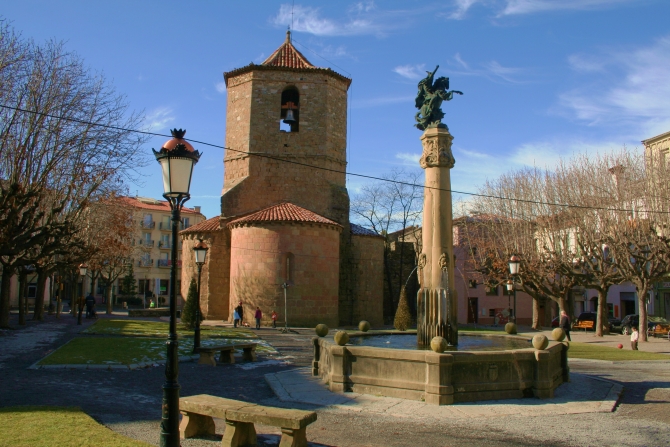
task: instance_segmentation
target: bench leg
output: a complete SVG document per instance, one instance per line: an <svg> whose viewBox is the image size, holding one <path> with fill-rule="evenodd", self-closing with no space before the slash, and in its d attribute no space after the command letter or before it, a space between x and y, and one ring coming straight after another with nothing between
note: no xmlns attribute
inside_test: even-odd
<svg viewBox="0 0 670 447"><path fill-rule="evenodd" d="M252 362L257 360L256 352L255 351L255 347L251 348L243 348L243 359L248 361L252 361Z"/></svg>
<svg viewBox="0 0 670 447"><path fill-rule="evenodd" d="M238 422L226 420L226 428L221 442L222 447L228 447L257 446L257 438L255 428L253 423Z"/></svg>
<svg viewBox="0 0 670 447"><path fill-rule="evenodd" d="M308 447L306 436L306 428L304 427L299 429L281 428L282 434L280 442L279 447Z"/></svg>
<svg viewBox="0 0 670 447"><path fill-rule="evenodd" d="M182 418L179 429L181 439L191 438L192 437L206 435L215 435L215 424L212 417L182 411Z"/></svg>
<svg viewBox="0 0 670 447"><path fill-rule="evenodd" d="M234 350L227 350L225 351L221 351L219 361L223 363L229 363L234 364L235 362L234 354Z"/></svg>
<svg viewBox="0 0 670 447"><path fill-rule="evenodd" d="M199 359L198 364L204 364L212 366L216 366L215 353L213 352L200 352L200 355Z"/></svg>

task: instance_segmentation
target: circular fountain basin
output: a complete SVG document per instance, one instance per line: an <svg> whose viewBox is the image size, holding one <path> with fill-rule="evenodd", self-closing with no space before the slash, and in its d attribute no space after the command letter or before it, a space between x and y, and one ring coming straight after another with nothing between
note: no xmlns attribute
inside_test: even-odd
<svg viewBox="0 0 670 447"><path fill-rule="evenodd" d="M353 334L346 346L339 346L330 339L318 337L314 339L314 357L312 373L322 378L331 391L361 393L424 401L430 404L442 405L483 400L512 399L532 396L543 398L553 397L555 388L569 379L569 369L567 365L567 344L552 342L544 349L536 350L529 339L505 334L459 334L459 344L448 351L439 353L417 345L417 336L413 333L360 333Z"/></svg>
<svg viewBox="0 0 670 447"><path fill-rule="evenodd" d="M518 337L512 337L504 335L475 335L459 334L459 342L458 346L449 346L446 351L499 351L532 348L531 341L532 340ZM416 334L377 334L379 335L361 336L350 337L349 344L355 346L366 346L380 348L422 350L431 350L430 346L419 346L417 343L417 338Z"/></svg>

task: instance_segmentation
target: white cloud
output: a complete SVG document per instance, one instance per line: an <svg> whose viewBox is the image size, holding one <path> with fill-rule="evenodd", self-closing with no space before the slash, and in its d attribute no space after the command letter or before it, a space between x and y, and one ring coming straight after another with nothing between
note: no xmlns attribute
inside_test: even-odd
<svg viewBox="0 0 670 447"><path fill-rule="evenodd" d="M504 8L499 14L499 16L528 14L559 10L586 10L603 9L626 3L631 3L636 0L507 0Z"/></svg>
<svg viewBox="0 0 670 447"><path fill-rule="evenodd" d="M272 20L273 24L284 26L292 24L293 31L299 32L303 32L320 36L341 36L367 34L376 34L381 30L372 21L361 18L354 18L342 23L321 16L318 8L307 7L300 5L293 6L289 4L280 5L280 10Z"/></svg>
<svg viewBox="0 0 670 447"><path fill-rule="evenodd" d="M149 112L146 116L146 121L149 129L154 131L163 129L167 128L169 123L173 122L175 118L173 114L173 110L169 107L163 106L164 107L159 107Z"/></svg>
<svg viewBox="0 0 670 447"><path fill-rule="evenodd" d="M468 10L475 4L481 2L481 0L455 0L455 5L456 9L452 13L448 15L448 19L449 18L457 20L460 20L464 18Z"/></svg>
<svg viewBox="0 0 670 447"><path fill-rule="evenodd" d="M419 160L421 156L421 153L396 153L395 158L400 161L400 164L405 165L409 167L415 168L419 167Z"/></svg>
<svg viewBox="0 0 670 447"><path fill-rule="evenodd" d="M622 127L626 126L629 132L661 133L670 129L670 52L670 35L659 39L650 46L609 52L595 55L593 60L603 60L600 71L585 72L596 77L586 80L584 87L579 87L560 95L559 100L561 105L578 119L586 121L591 125L602 125ZM574 57L569 60L575 70L585 73L581 65L574 66ZM645 138L652 135L645 134Z"/></svg>
<svg viewBox="0 0 670 447"><path fill-rule="evenodd" d="M219 93L225 94L227 91L225 80L220 82L216 83L215 86L216 91Z"/></svg>
<svg viewBox="0 0 670 447"><path fill-rule="evenodd" d="M426 75L424 67L425 67L424 63L419 65L403 65L395 67L392 71L400 75L401 76L412 80L424 78Z"/></svg>
<svg viewBox="0 0 670 447"><path fill-rule="evenodd" d="M522 79L529 74L529 70L517 67L510 67L504 66L496 60L478 64L480 68L476 68L466 62L459 53L456 53L453 58L448 64L457 67L456 71L452 70L452 74L458 74L466 76L475 76L484 77L496 82L503 81L510 83L519 83L526 82Z"/></svg>

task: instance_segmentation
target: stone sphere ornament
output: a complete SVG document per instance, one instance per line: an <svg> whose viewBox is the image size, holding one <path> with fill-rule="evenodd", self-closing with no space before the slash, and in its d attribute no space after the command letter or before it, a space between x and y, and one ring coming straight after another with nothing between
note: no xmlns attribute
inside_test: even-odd
<svg viewBox="0 0 670 447"><path fill-rule="evenodd" d="M554 330L553 328L551 335L553 340L560 342L564 340L566 336L565 331L561 328L555 328Z"/></svg>
<svg viewBox="0 0 670 447"><path fill-rule="evenodd" d="M347 344L349 340L349 336L347 332L343 331L338 331L334 336L334 340L337 345L343 346Z"/></svg>
<svg viewBox="0 0 670 447"><path fill-rule="evenodd" d="M440 336L435 336L431 341L430 345L432 350L437 353L441 353L445 352L448 346L448 343L446 339Z"/></svg>
<svg viewBox="0 0 670 447"><path fill-rule="evenodd" d="M623 345L622 344L618 344L617 347L618 349L622 349L623 347Z"/></svg>
<svg viewBox="0 0 670 447"><path fill-rule="evenodd" d="M316 335L320 337L324 337L328 334L329 330L328 326L324 324L317 324L315 328Z"/></svg>
<svg viewBox="0 0 670 447"><path fill-rule="evenodd" d="M505 332L511 335L516 334L517 334L517 327L515 323L509 322L505 325Z"/></svg>
<svg viewBox="0 0 670 447"><path fill-rule="evenodd" d="M532 342L534 348L538 350L542 350L546 349L549 343L549 339L544 335L542 334L538 334L533 337Z"/></svg>
<svg viewBox="0 0 670 447"><path fill-rule="evenodd" d="M360 331L365 332L369 331L371 327L369 322L364 320L363 320L359 323L358 327Z"/></svg>

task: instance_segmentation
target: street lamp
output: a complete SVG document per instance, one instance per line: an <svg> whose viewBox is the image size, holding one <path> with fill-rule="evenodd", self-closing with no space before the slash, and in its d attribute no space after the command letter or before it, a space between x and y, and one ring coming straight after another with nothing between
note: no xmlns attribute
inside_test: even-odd
<svg viewBox="0 0 670 447"><path fill-rule="evenodd" d="M521 260L517 255L513 255L508 262L510 274L512 278L507 285L508 292L511 291L513 292L514 307L513 316L513 320L515 324L517 321L517 306L515 282L519 274Z"/></svg>
<svg viewBox="0 0 670 447"><path fill-rule="evenodd" d="M168 202L172 212L172 237L169 305L170 315L166 365L165 370L166 380L163 386L162 416L160 447L180 447L179 426L179 391L180 387L177 380L178 376L178 343L176 329L176 294L177 234L181 208L190 197L189 192L193 168L199 159L201 154L193 148L191 144L184 139L185 130L172 129L171 133L173 138L165 143L159 151L152 150L161 167L164 190L163 196Z"/></svg>
<svg viewBox="0 0 670 447"><path fill-rule="evenodd" d="M284 291L284 298L285 304L284 308L285 322L285 327L279 332L283 333L287 333L291 332L293 333L297 333L299 332L293 330L288 327L287 318L287 290L289 286L290 286L288 282L284 282L281 286Z"/></svg>
<svg viewBox="0 0 670 447"><path fill-rule="evenodd" d="M195 354L200 346L200 322L201 318L200 297L201 274L202 266L205 264L208 247L201 239L198 244L194 246L195 260L198 272L197 295L197 301L195 317L195 321L194 344L193 351Z"/></svg>
<svg viewBox="0 0 670 447"><path fill-rule="evenodd" d="M79 274L81 278L81 291L80 296L78 302L78 317L77 324L80 325L82 324L82 316L84 297L83 298L84 290L84 279L87 273L87 265L83 263L79 265Z"/></svg>

